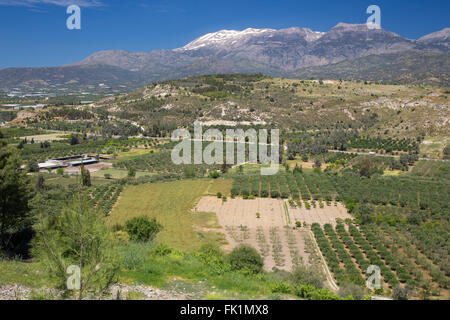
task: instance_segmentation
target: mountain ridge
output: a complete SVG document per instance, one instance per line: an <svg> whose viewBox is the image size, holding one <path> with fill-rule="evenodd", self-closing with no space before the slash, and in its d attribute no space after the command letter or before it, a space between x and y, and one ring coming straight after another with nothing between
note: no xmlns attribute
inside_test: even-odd
<svg viewBox="0 0 450 320"><path fill-rule="evenodd" d="M248 28L244 30L222 30L202 36L180 48L169 50L156 50L149 52L131 52L123 50L105 50L97 52L78 62L59 67L41 68L14 68L0 69L0 88L7 90L12 87L20 86L31 87L35 84L67 85L71 83L80 84L84 83L91 84L102 82L115 86L123 78L123 83L134 88L151 82L203 74L259 72L275 76L294 77L308 68L327 66L343 62L375 55L380 56L405 52L416 52L421 55L428 52L448 53L450 45L450 27L414 40L407 39L395 33L381 29L371 29L365 24L355 24L339 23L327 32L314 31L308 28L293 27L278 30L266 28L262 29ZM88 74L89 69L98 73L90 78Z"/></svg>

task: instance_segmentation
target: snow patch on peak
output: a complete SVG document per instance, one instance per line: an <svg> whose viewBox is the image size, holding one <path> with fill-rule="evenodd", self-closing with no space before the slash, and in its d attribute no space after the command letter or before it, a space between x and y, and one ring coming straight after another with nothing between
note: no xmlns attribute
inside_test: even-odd
<svg viewBox="0 0 450 320"><path fill-rule="evenodd" d="M368 24L352 24L340 22L336 26L332 28L332 30L341 29L343 29L347 31L353 31L370 30L368 26Z"/></svg>
<svg viewBox="0 0 450 320"><path fill-rule="evenodd" d="M182 48L175 50L180 51L196 50L206 46L222 44L231 41L236 41L248 36L252 36L269 32L274 32L277 30L271 29L262 29L248 28L242 31L232 30L222 30L214 33L210 33L203 36L195 40Z"/></svg>
<svg viewBox="0 0 450 320"><path fill-rule="evenodd" d="M180 52L197 50L206 47L222 47L237 46L251 38L256 36L265 35L265 34L270 36L278 34L299 34L308 42L316 41L326 34L325 32L317 32L307 28L293 27L279 30L266 28L264 29L248 28L242 31L232 30L223 30L216 32L207 34L195 40L181 48L176 49L174 50Z"/></svg>

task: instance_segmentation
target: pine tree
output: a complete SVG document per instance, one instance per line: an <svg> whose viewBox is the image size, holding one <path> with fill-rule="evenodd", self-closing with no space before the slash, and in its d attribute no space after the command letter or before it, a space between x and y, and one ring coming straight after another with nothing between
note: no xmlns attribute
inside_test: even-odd
<svg viewBox="0 0 450 320"><path fill-rule="evenodd" d="M35 227L36 235L33 241L32 255L45 266L48 278L54 280L59 288L69 291L67 283L71 276L68 272L68 267L77 266L81 272L79 287L75 292L79 300L90 294L101 294L115 281L119 266L114 238L102 219L100 212L91 207L86 195L79 191L73 200L65 204L59 214L50 216L41 214Z"/></svg>
<svg viewBox="0 0 450 320"><path fill-rule="evenodd" d="M33 196L32 186L25 172L20 169L22 162L16 149L7 147L6 143L0 141L0 248L6 249L8 243L7 236L22 230L27 226L30 219L30 210L28 202Z"/></svg>

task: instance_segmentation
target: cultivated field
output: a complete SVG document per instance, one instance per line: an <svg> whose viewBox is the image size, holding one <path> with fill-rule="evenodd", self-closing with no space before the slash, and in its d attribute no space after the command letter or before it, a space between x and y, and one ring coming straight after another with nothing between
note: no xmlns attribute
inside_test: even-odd
<svg viewBox="0 0 450 320"><path fill-rule="evenodd" d="M214 216L204 214L200 220L192 214L191 210L200 199L207 191L213 180L186 180L181 181L156 183L134 186L127 186L121 194L116 205L107 219L108 225L124 225L126 221L136 217L145 215L151 218L156 218L158 222L162 224L164 228L158 236L158 240L174 248L179 249L194 250L199 248L206 243L218 243L219 245L224 243L224 236L217 232L213 231L204 231L200 229L211 225L208 221L214 221ZM227 190L221 190L225 194Z"/></svg>
<svg viewBox="0 0 450 320"><path fill-rule="evenodd" d="M88 169L90 173L99 172L104 169L107 169L112 168L112 164L107 162L99 162L99 163L88 165L84 165L85 169ZM79 167L68 167L64 169L64 172L67 174L80 174L81 168L81 166L77 166Z"/></svg>
<svg viewBox="0 0 450 320"><path fill-rule="evenodd" d="M330 206L320 209L290 208L286 200L257 198L253 200L245 200L241 198L231 199L224 202L220 198L207 196L202 198L194 209L194 212L215 212L219 223L224 229L229 244L227 248L229 250L241 244L248 244L258 249L265 259L265 268L270 271L274 267L290 271L295 266L303 263L308 264L310 251L304 240L309 237L309 231L299 228L295 228L296 222L309 225L313 223L328 224L326 223L336 224L336 219L344 219L351 218L342 205Z"/></svg>
<svg viewBox="0 0 450 320"><path fill-rule="evenodd" d="M68 132L61 131L57 132L54 132L46 134L34 135L21 137L22 139L26 139L25 138L29 141L33 140L38 143L48 141L59 141L66 140L67 136L71 134L71 132Z"/></svg>

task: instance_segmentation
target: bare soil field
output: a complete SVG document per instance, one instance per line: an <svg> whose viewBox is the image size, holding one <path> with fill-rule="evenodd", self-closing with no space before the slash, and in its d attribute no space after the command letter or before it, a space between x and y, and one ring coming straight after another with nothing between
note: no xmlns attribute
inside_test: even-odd
<svg viewBox="0 0 450 320"><path fill-rule="evenodd" d="M93 173L99 171L103 169L109 169L113 167L113 164L108 162L100 162L98 163L89 165L85 165L85 169L88 169L90 173ZM64 169L64 172L67 174L80 174L81 170L81 166L77 166L79 167L68 167Z"/></svg>
<svg viewBox="0 0 450 320"><path fill-rule="evenodd" d="M297 265L304 264L311 264L310 257L311 249L304 241L309 238L309 231L305 228L296 228L297 221L310 225L315 222L322 224L330 223L335 225L337 218L346 219L351 217L342 205L332 206L308 210L304 208L290 208L286 200L261 198L250 200L245 200L241 198L231 199L225 202L217 197L206 196L202 198L193 210L195 212L212 212L216 214L220 225L224 228L227 240L229 245L225 249L229 251L242 244L248 244L259 250L265 261L265 269L271 271L274 267L289 271Z"/></svg>

